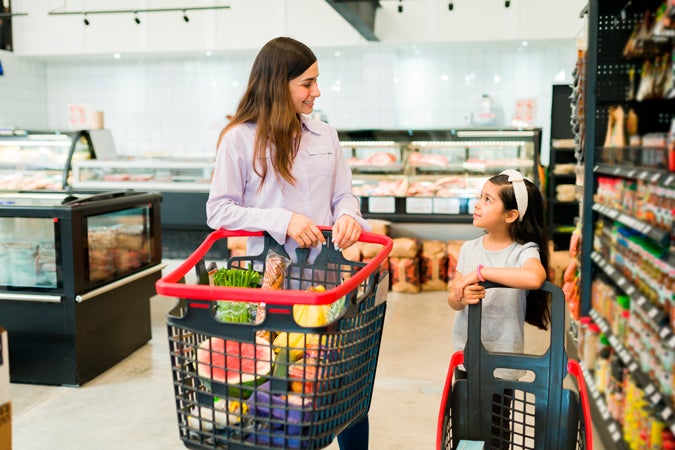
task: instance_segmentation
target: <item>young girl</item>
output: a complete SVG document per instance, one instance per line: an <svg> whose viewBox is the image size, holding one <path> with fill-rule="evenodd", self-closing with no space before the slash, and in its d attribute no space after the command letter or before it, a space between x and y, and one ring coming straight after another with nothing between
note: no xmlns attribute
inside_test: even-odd
<svg viewBox="0 0 675 450"><path fill-rule="evenodd" d="M468 310L465 306L482 301L481 342L488 351L497 352L524 353L524 322L545 330L550 322L550 312L545 294L538 290L547 279L549 255L547 237L545 230L543 200L539 189L516 170L507 170L493 177L485 183L473 214L473 224L486 230L487 234L464 244L460 251L453 285L449 293L448 304L457 311L453 328L454 345L456 350L463 350L467 341ZM491 448L509 449L511 438L509 418L513 390L505 388L503 397L493 399L492 412ZM523 375L523 371L508 369L496 369L495 377L505 379L518 379ZM510 287L485 289L478 282L490 281ZM467 378L467 373L459 369L455 374L456 379Z"/></svg>
<svg viewBox="0 0 675 450"><path fill-rule="evenodd" d="M549 258L549 249L545 228L543 200L539 189L516 170L507 170L487 180L484 185L473 215L473 225L487 230L485 235L465 243L460 250L455 278L448 299L449 305L457 311L453 328L454 345L456 350L463 350L466 343L468 310L464 306L483 301L481 337L483 344L488 351L522 353L524 349L524 323L527 322L541 329L546 329L550 321L550 312L544 292L537 291L547 279ZM479 283L486 280L516 289L493 288L486 291Z"/></svg>

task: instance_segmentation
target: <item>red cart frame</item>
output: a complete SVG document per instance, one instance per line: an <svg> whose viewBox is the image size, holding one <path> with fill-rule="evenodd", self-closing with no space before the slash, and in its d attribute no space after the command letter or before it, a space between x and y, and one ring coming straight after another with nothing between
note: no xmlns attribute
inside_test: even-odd
<svg viewBox="0 0 675 450"><path fill-rule="evenodd" d="M308 249L297 249L296 260L290 265L283 290L209 286L204 259L211 246L221 239L238 236L264 238L264 249L260 255L233 257L227 261L227 268L252 268L263 275L267 258L271 251L287 256L282 246L265 233L222 230L212 232L191 256L156 283L157 294L180 298L177 305L168 315L168 332L173 380L180 436L186 447L204 449L317 449L327 447L342 430L364 417L370 406L389 286L388 273L381 268L394 244L387 236L364 232L359 241L382 245L381 251L368 263L347 260L332 246L330 229L321 227L327 242L311 262ZM254 325L216 321L214 311L218 300L232 300L260 304L265 312L263 321ZM314 327L300 326L294 319L294 305L343 305L338 316L330 323ZM198 284L185 284L186 274L196 269ZM326 287L324 292L305 292L318 281ZM285 340L263 340L268 335L285 336ZM293 356L302 355L297 362Z"/></svg>

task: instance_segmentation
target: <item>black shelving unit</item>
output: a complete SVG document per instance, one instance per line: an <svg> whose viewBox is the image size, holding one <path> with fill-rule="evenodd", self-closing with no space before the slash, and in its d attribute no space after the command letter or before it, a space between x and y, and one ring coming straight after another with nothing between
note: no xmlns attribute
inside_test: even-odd
<svg viewBox="0 0 675 450"><path fill-rule="evenodd" d="M590 316L608 337L611 346L625 365L638 386L642 388L655 414L665 421L671 431L675 431L673 407L670 397L661 392L647 373L643 372L631 352L612 333L608 323L591 305L592 282L597 276L608 280L632 299L631 303L641 315L652 320L663 342L670 348L675 344L672 327L662 318L663 312L648 301L622 272L594 249L594 233L596 221L618 222L668 248L671 235L670 230L662 230L606 205L594 203L594 196L597 191L599 176L629 178L656 185L671 186L675 181L675 176L657 165L647 167L639 158L642 147L615 147L608 149L603 147L610 118L610 107L621 106L626 113L632 109L639 119L637 134L641 136L654 132L667 132L675 115L675 100L658 99L642 101L631 99L630 71L635 71L635 87L639 86L641 68L645 60L654 58L656 54L627 58L624 54L624 49L634 29L643 19L646 11L655 12L663 0L635 0L627 2L617 2L609 0L591 0L583 12L588 14L588 45L585 64L584 132L582 144L583 176L584 183L581 211L583 235L581 250L580 294L582 315ZM594 424L606 448L624 448L625 444L619 437L615 425L602 412L601 397L592 410ZM609 162L606 157L615 154L626 156ZM672 49L673 39L666 47Z"/></svg>
<svg viewBox="0 0 675 450"><path fill-rule="evenodd" d="M572 110L571 109L570 98L572 94L572 87L568 85L552 85L551 135L549 164L547 184L547 210L549 237L554 246L554 250L565 250L569 248L570 238L579 215L579 203L576 198L572 201L558 200L557 189L559 185L576 185L576 172L560 171L561 165L576 165L574 136L570 119Z"/></svg>
<svg viewBox="0 0 675 450"><path fill-rule="evenodd" d="M601 163L605 135L609 120L609 106L622 105L626 111L632 108L639 117L638 135L667 131L675 114L675 100L657 99L639 102L634 100L627 100L630 86L629 73L633 68L639 69L645 58L626 59L623 54L624 47L636 25L643 19L646 10L655 11L663 2L659 0L637 0L630 2L615 2L608 0L592 0L588 6L588 42L586 68L585 131L583 144L584 160L584 183L581 213L582 226L585 235L590 237L598 212L594 210L593 196L597 189L597 174L611 172L618 177L635 170L635 177L657 177L655 182L669 185L675 182L675 175L660 170L632 165L617 167ZM582 239L581 282L581 313L587 316L590 310L591 286L595 269L591 259L593 239ZM640 84L638 73L636 85Z"/></svg>

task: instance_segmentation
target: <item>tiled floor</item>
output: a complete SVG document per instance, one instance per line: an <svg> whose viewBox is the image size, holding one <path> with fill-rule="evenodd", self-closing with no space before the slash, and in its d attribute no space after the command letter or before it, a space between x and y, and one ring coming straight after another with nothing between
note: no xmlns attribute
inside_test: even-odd
<svg viewBox="0 0 675 450"><path fill-rule="evenodd" d="M10 389L13 406L13 441L15 450L62 449L66 450L159 449L165 450L185 448L179 439L172 388L164 314L176 303L173 299L158 296L151 300L153 339L146 345L112 368L81 387L57 387L12 383ZM370 449L375 450L401 450L434 449L438 408L451 351L451 327L453 313L447 305L445 293L390 294L370 415ZM538 344L545 336L529 333L529 340ZM595 449L603 450L596 439ZM339 447L334 443L328 449L335 450Z"/></svg>

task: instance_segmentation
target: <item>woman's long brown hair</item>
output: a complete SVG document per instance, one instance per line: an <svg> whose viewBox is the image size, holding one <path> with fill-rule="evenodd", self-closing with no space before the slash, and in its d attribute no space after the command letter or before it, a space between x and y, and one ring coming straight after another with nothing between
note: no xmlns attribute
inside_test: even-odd
<svg viewBox="0 0 675 450"><path fill-rule="evenodd" d="M261 185L265 182L268 172L266 148L270 147L272 170L292 185L295 181L292 175L293 162L299 148L301 132L301 123L295 111L290 98L289 81L303 74L317 59L311 49L300 42L288 37L279 37L268 42L258 53L252 67L247 87L231 120L220 134L218 145L227 131L237 125L244 123L256 123L257 127L254 145L253 162L254 171L262 178Z"/></svg>

